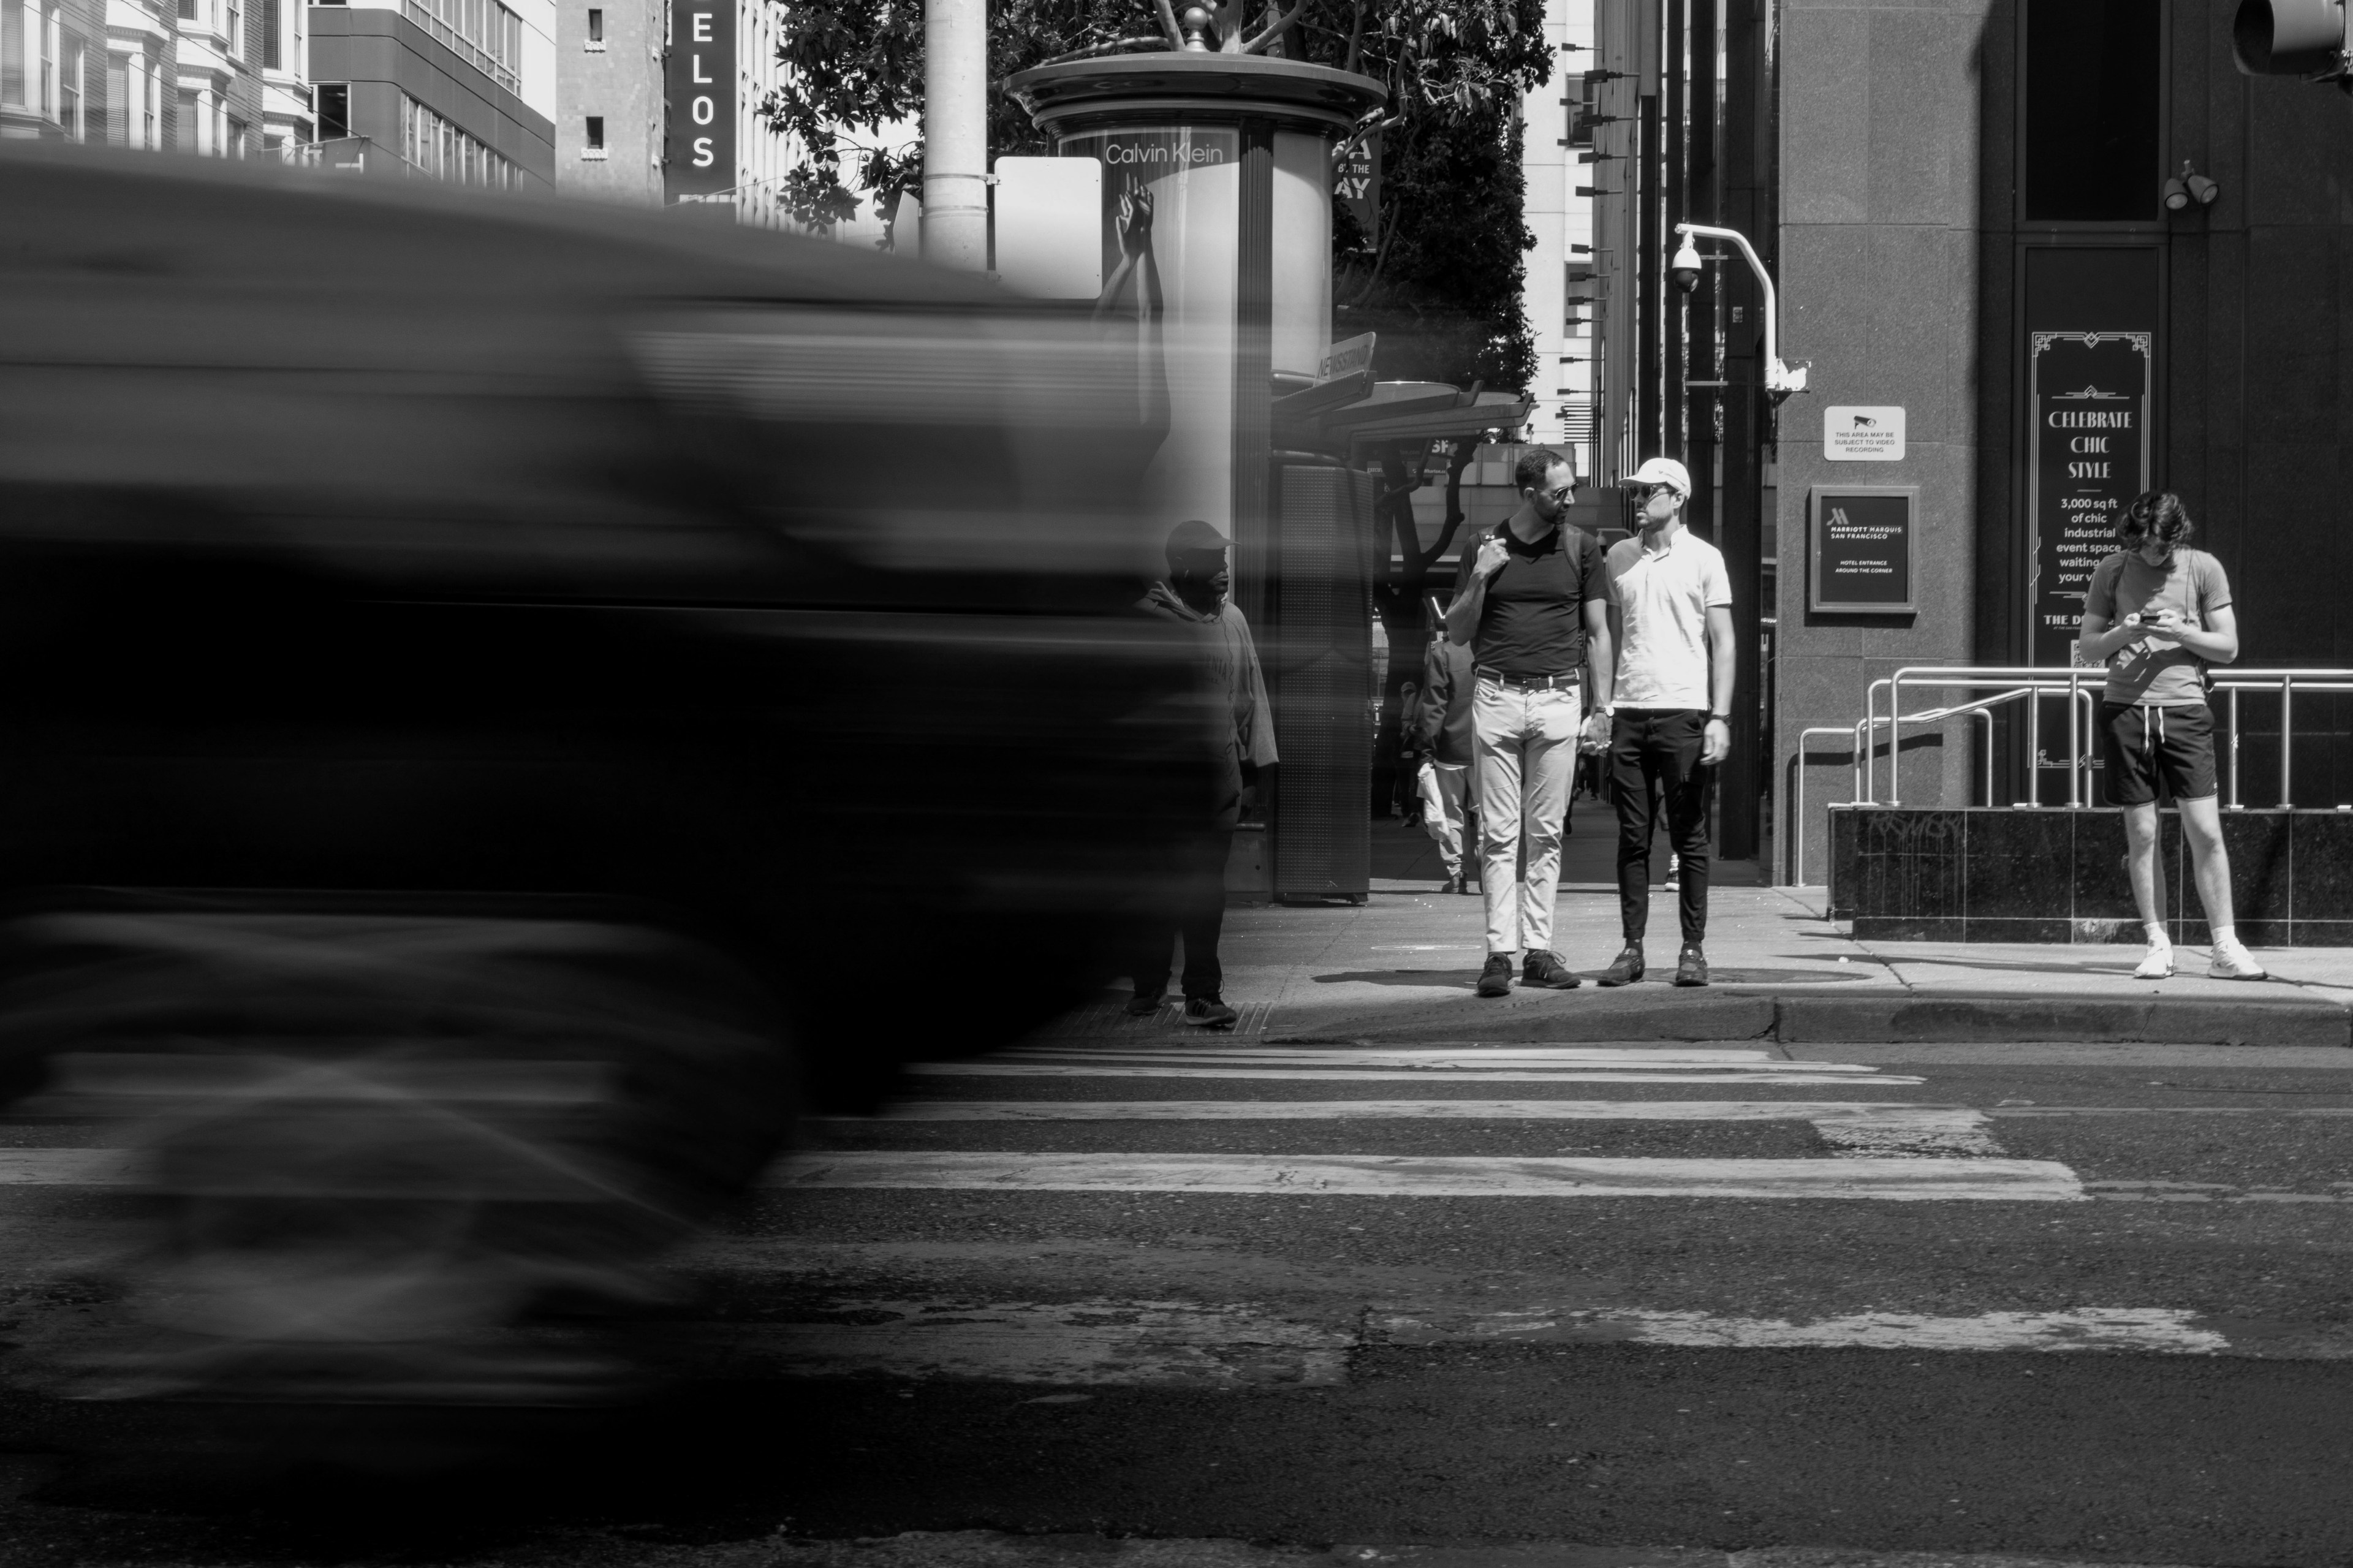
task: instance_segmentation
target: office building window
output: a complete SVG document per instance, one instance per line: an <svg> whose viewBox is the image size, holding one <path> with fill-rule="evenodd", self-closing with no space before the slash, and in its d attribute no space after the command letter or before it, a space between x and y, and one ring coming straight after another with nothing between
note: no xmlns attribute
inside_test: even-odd
<svg viewBox="0 0 2353 1568"><path fill-rule="evenodd" d="M242 11L237 0L230 0L227 6L224 31L227 56L234 60L243 56L242 23Z"/></svg>
<svg viewBox="0 0 2353 1568"><path fill-rule="evenodd" d="M314 89L314 106L318 139L322 141L338 140L350 136L349 85L345 83L322 83Z"/></svg>
<svg viewBox="0 0 2353 1568"><path fill-rule="evenodd" d="M2026 110L2021 161L2025 218L2030 221L2155 221L2158 216L2163 177L2160 147L2160 26L2163 8L2146 0L2029 0L2025 7Z"/></svg>
<svg viewBox="0 0 2353 1568"><path fill-rule="evenodd" d="M606 47L605 33L605 14L602 8L587 8L586 15L586 49L601 52Z"/></svg>
<svg viewBox="0 0 2353 1568"><path fill-rule="evenodd" d="M282 51L280 36L283 26L283 16L280 0L263 0L261 10L262 45L262 64L265 69L281 69Z"/></svg>
<svg viewBox="0 0 2353 1568"><path fill-rule="evenodd" d="M68 137L78 142L85 140L85 84L86 55L84 43L77 39L69 41L61 80L60 121Z"/></svg>
<svg viewBox="0 0 2353 1568"><path fill-rule="evenodd" d="M584 159L601 160L607 157L605 140L605 121L603 116L588 116L584 119L584 140L582 155Z"/></svg>
<svg viewBox="0 0 2353 1568"><path fill-rule="evenodd" d="M226 121L227 129L224 156L244 159L248 153L249 128L244 121L234 119Z"/></svg>
<svg viewBox="0 0 2353 1568"><path fill-rule="evenodd" d="M408 19L511 91L518 91L522 25L516 14L494 0L402 0L403 11Z"/></svg>
<svg viewBox="0 0 2353 1568"><path fill-rule="evenodd" d="M431 109L404 93L401 101L401 156L417 172L448 182L509 189L519 183L511 162Z"/></svg>

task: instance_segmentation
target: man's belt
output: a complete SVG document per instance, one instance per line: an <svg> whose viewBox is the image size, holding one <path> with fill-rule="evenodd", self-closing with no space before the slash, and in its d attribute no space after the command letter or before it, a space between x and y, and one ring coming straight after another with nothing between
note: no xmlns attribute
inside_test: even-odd
<svg viewBox="0 0 2353 1568"><path fill-rule="evenodd" d="M1577 672L1553 675L1527 676L1508 675L1490 667L1476 667L1475 672L1477 679L1493 680L1508 688L1523 689L1557 689L1576 687L1581 684L1581 675Z"/></svg>

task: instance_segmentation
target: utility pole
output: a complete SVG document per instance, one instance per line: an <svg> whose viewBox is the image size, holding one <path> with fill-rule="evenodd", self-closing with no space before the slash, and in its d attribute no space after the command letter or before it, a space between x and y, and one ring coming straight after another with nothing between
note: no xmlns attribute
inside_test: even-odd
<svg viewBox="0 0 2353 1568"><path fill-rule="evenodd" d="M923 207L922 252L926 261L957 269L983 271L987 268L987 0L927 0L924 15L925 77Z"/></svg>

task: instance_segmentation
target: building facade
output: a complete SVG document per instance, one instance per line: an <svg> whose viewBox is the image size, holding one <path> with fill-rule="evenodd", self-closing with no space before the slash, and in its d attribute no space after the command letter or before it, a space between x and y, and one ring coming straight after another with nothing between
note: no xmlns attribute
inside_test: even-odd
<svg viewBox="0 0 2353 1568"><path fill-rule="evenodd" d="M1597 475L1600 374L1594 349L1597 258L1593 222L1597 192L1606 187L1609 157L1598 151L1588 111L1595 87L1593 10L1589 0L1547 0L1545 33L1556 64L1551 80L1525 96L1521 108L1525 221L1535 243L1526 256L1524 305L1537 356L1533 410L1525 434L1532 443L1575 450L1580 474Z"/></svg>
<svg viewBox="0 0 2353 1568"><path fill-rule="evenodd" d="M668 8L662 0L602 0L592 5L578 0L556 0L557 114L555 124L555 184L565 193L656 206L663 201L663 65Z"/></svg>
<svg viewBox="0 0 2353 1568"><path fill-rule="evenodd" d="M2230 8L2168 0L1594 0L1602 91L1591 118L1599 147L1624 150L1625 194L1599 199L1603 432L1622 462L1660 451L1686 460L1699 482L1691 521L1725 550L1758 679L1745 691L1720 809L1726 853L1753 852L1778 880L1821 881L1826 805L1853 797L1854 731L1873 686L1904 667L2068 665L2084 587L2122 505L2143 487L2178 490L2232 580L2245 665L2335 668L2353 663L2353 619L2334 591L2353 494L2337 475L2353 426L2353 352L2340 325L2353 280L2353 126L2333 89L2233 68ZM2018 700L1995 716L1908 726L1893 757L1882 735L1871 759L1881 801L1898 766L1905 805L2063 805L2071 790L2064 703L2052 700L2036 718ZM2278 700L2243 705L2238 767L2249 803L2353 799L2353 735L2336 695L2296 700L2293 777L2280 778ZM1761 390L1760 294L1739 259L1711 260L1688 296L1670 275L1676 221L1722 224L1747 234L1778 285L1780 355L1810 367L1808 390L1775 406ZM1833 502L1877 491L1902 496L1909 593L1879 604L1839 602ZM1970 695L1935 689L1906 692L1907 713ZM2075 789L2101 802L2097 769L2075 769Z"/></svg>
<svg viewBox="0 0 2353 1568"><path fill-rule="evenodd" d="M556 0L353 0L308 7L310 62L320 141L329 146L325 160L338 167L385 167L461 184L504 189L553 189L555 184Z"/></svg>

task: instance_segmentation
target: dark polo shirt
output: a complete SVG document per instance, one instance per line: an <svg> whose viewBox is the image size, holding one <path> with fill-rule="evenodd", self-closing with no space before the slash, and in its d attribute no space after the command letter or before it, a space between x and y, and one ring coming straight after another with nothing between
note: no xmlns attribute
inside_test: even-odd
<svg viewBox="0 0 2353 1568"><path fill-rule="evenodd" d="M1515 677L1566 675L1579 671L1584 660L1586 637L1581 606L1589 600L1606 600L1606 577L1602 553L1595 538L1565 521L1533 542L1523 543L1504 522L1493 531L1506 545L1507 562L1488 584L1482 614L1472 645L1476 666ZM1471 582L1479 545L1476 538L1466 546L1458 567L1455 594L1464 593Z"/></svg>

